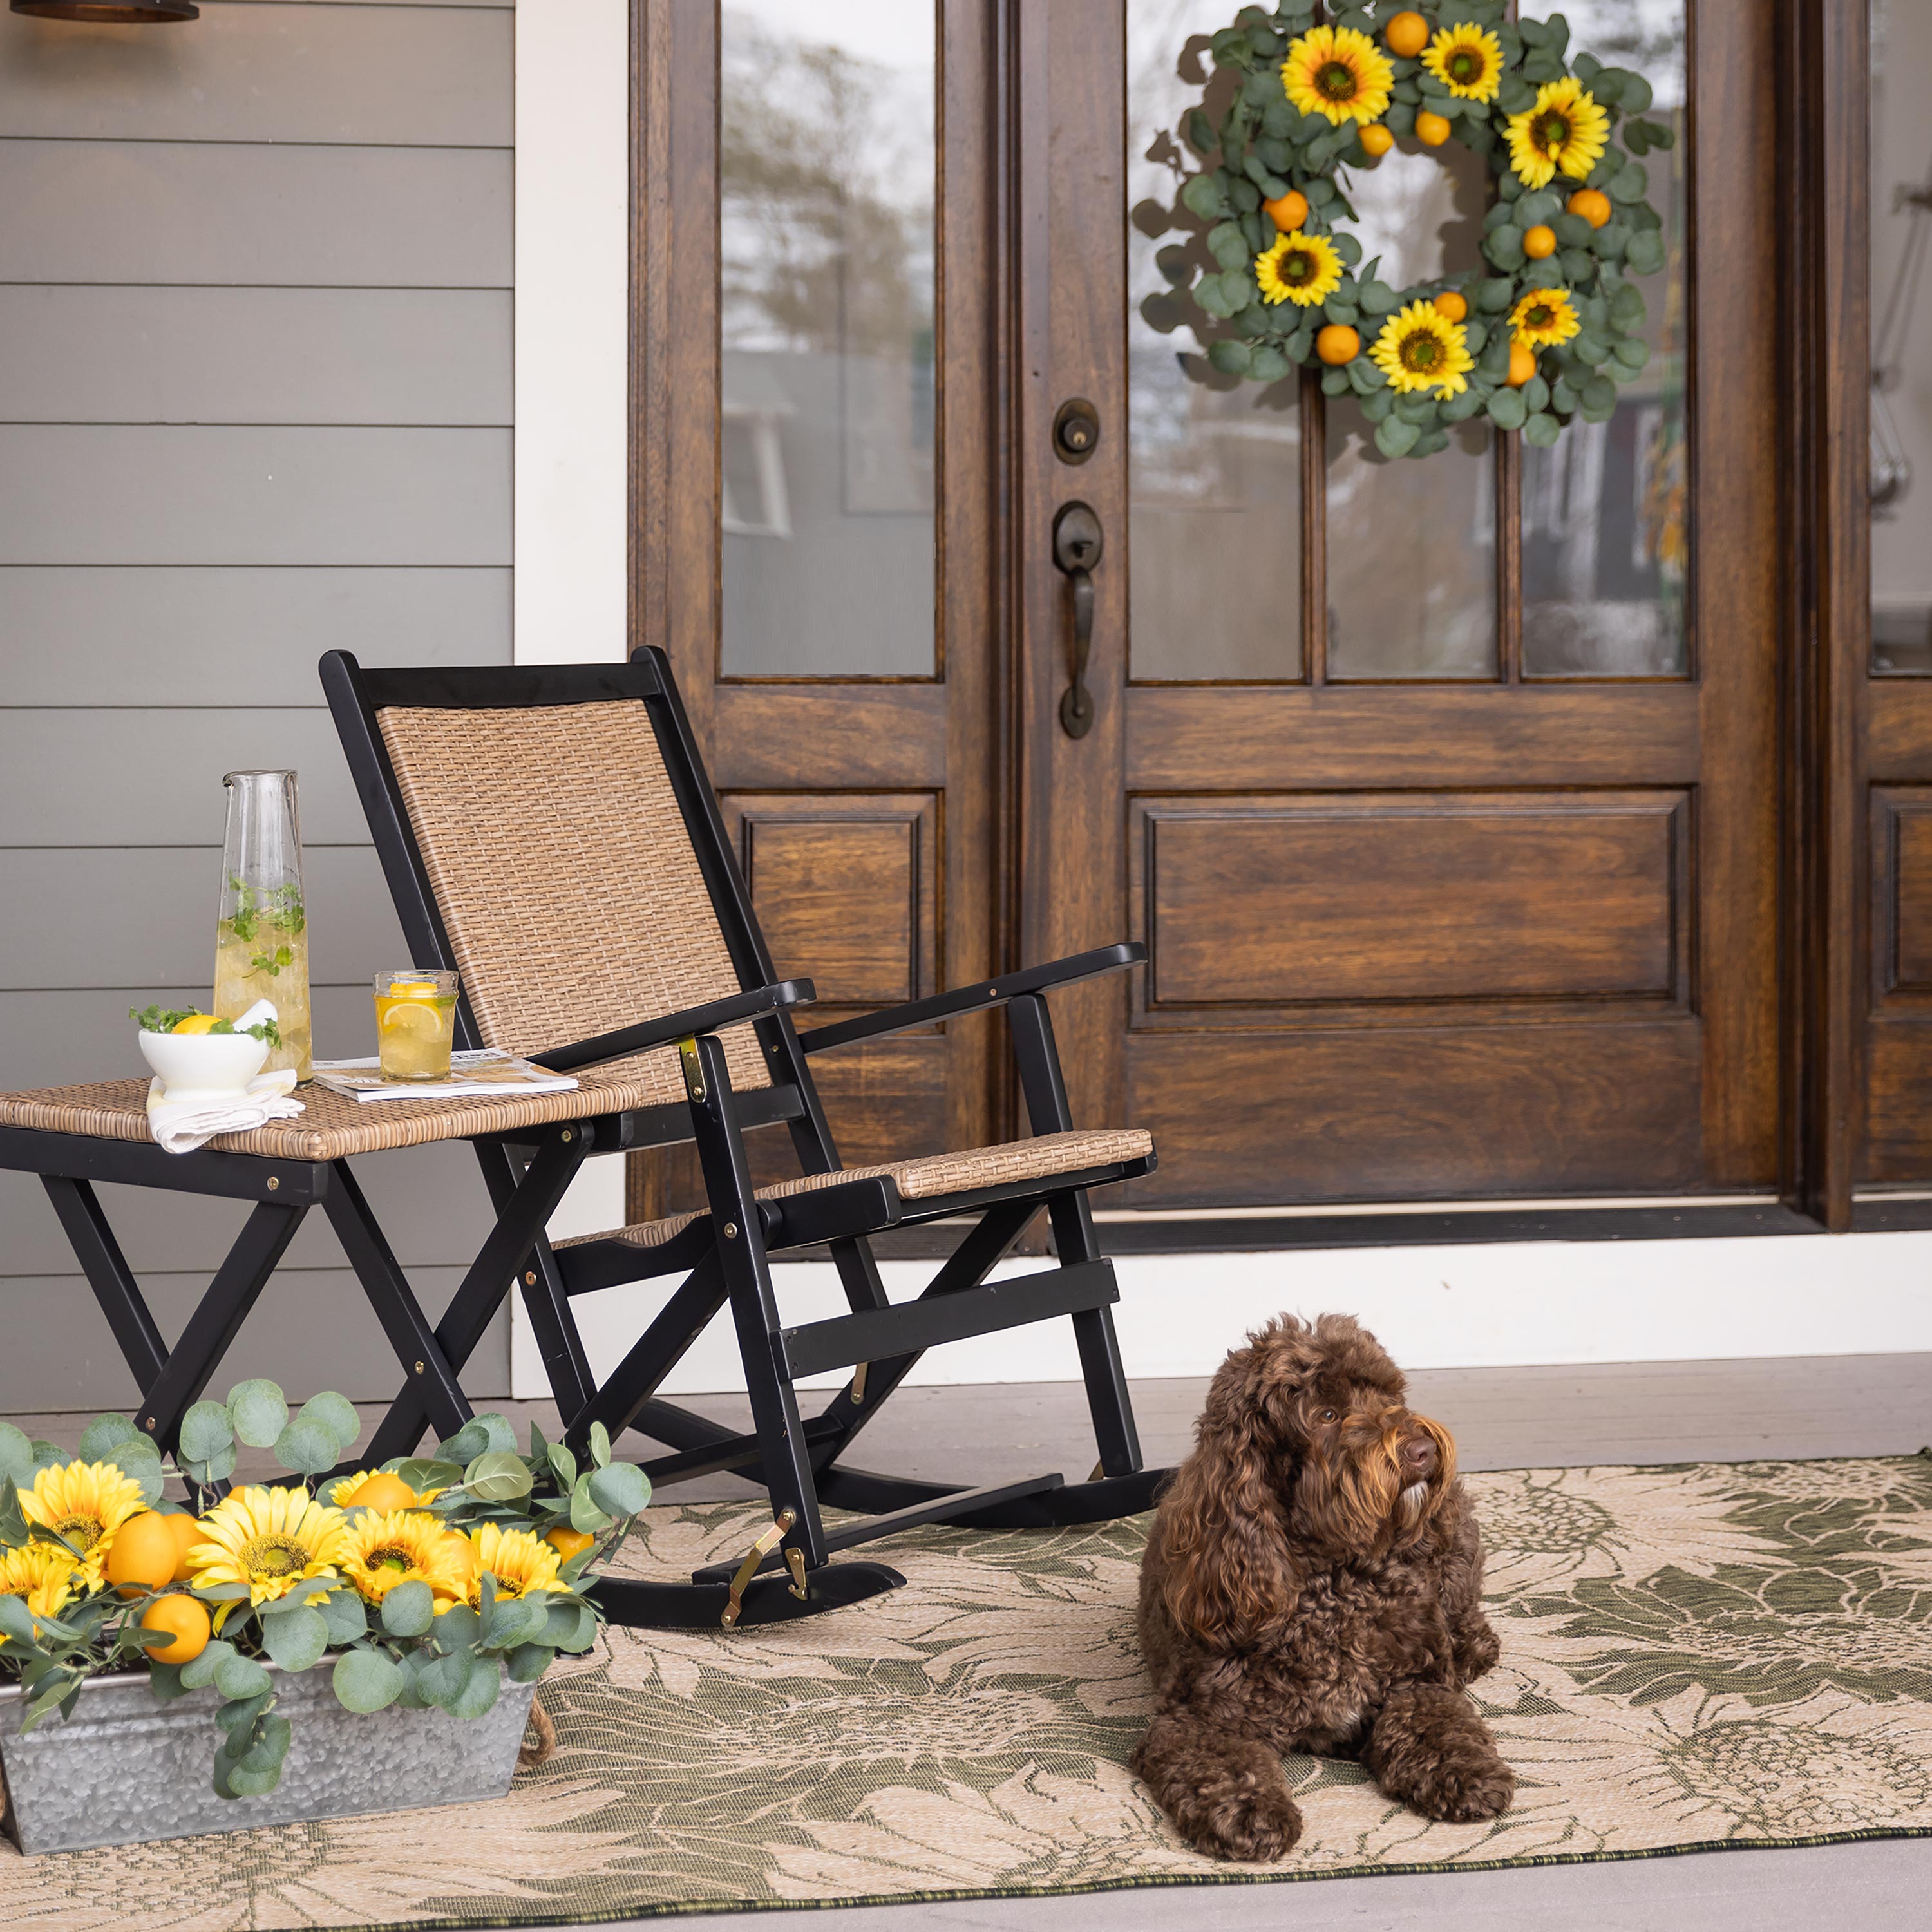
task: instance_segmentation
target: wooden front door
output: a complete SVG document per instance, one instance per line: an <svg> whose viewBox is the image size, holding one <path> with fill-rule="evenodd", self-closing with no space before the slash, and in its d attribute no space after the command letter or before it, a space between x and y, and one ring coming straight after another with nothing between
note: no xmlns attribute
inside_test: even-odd
<svg viewBox="0 0 1932 1932"><path fill-rule="evenodd" d="M1021 867L1028 950L1051 954L1126 928L1152 957L1084 1040L1161 1149L1160 1172L1131 1190L1138 1206L1661 1192L1771 1186L1778 1178L1776 748L1778 506L1774 484L1772 46L1750 0L1671 8L1569 4L1572 44L1646 73L1680 139L1647 164L1669 247L1664 271L1644 279L1653 356L1609 423L1575 427L1550 451L1474 426L1426 460L1383 461L1358 410L1306 378L1265 386L1218 374L1201 352L1228 328L1168 291L1172 269L1216 266L1175 190L1203 162L1185 118L1207 91L1209 125L1226 111L1207 42L1232 10L1205 0L1062 0L1018 12L1022 702L1029 833ZM1406 141L1352 186L1364 250L1395 284L1476 269L1486 181L1473 157ZM1093 660L1098 722L1076 740L1055 717L1069 671L1067 593L1046 543L1059 505L1090 503L1105 534ZM1072 395L1094 402L1103 433L1089 461L1057 460L1050 425Z"/></svg>
<svg viewBox="0 0 1932 1932"><path fill-rule="evenodd" d="M1484 430L1422 462L1382 462L1357 413L1306 381L1239 384L1203 360L1212 326L1163 292L1162 252L1204 246L1174 202L1225 0L950 0L920 6L642 0L638 46L637 634L673 652L782 971L812 974L834 1011L872 1006L1131 934L1149 944L1150 966L1055 1002L1078 1119L1150 1126L1162 1167L1132 1191L1138 1206L1761 1189L1778 1180L1777 658L1772 47L1749 0L1663 8L1571 0L1572 40L1648 76L1680 140L1648 164L1670 248L1647 288L1654 356L1614 418L1541 452ZM995 1028L982 1018L826 1060L820 1076L848 1160L967 1143L1015 1130ZM1358 185L1365 242L1398 283L1474 266L1486 192L1480 170L1403 143ZM1066 729L1076 601L1053 533L1072 504L1098 526L1087 732ZM639 1212L678 1194L674 1165L640 1166ZM1055 436L1088 407L1097 434Z"/></svg>

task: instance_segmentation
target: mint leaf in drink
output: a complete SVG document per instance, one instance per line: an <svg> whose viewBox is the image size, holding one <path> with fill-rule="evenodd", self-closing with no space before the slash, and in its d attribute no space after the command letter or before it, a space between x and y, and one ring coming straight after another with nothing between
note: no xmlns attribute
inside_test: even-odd
<svg viewBox="0 0 1932 1932"><path fill-rule="evenodd" d="M276 948L272 953L253 956L250 962L251 970L277 976L283 968L292 963L293 954L291 947L285 944Z"/></svg>

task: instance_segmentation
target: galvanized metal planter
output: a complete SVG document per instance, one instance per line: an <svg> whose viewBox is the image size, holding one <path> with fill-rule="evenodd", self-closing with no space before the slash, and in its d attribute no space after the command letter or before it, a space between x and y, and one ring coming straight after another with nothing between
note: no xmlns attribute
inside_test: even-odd
<svg viewBox="0 0 1932 1932"><path fill-rule="evenodd" d="M70 1718L50 1718L23 1738L19 1731L26 1702L17 1683L0 1688L0 1760L7 1787L6 1832L26 1854L85 1849L341 1816L436 1806L502 1796L508 1792L536 1687L504 1682L496 1705L481 1720L460 1720L435 1708L352 1714L335 1700L327 1666L292 1676L278 1671L278 1710L291 1720L293 1734L280 1786L264 1796L224 1800L212 1790L213 1760L221 1735L213 1719L223 1698L212 1688L163 1705L152 1698L145 1674L116 1674L88 1680Z"/></svg>

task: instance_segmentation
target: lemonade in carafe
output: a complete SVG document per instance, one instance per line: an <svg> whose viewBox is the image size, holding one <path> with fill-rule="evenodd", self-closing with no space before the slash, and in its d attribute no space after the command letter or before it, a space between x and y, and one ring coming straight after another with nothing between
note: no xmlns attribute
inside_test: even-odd
<svg viewBox="0 0 1932 1932"><path fill-rule="evenodd" d="M292 1067L303 1082L312 1078L312 1029L309 992L308 938L302 882L295 772L290 771L232 772L224 777L229 801L212 1003L217 1017L236 1019L258 1000L266 999L275 1007L282 1044L267 1060L265 1071Z"/></svg>

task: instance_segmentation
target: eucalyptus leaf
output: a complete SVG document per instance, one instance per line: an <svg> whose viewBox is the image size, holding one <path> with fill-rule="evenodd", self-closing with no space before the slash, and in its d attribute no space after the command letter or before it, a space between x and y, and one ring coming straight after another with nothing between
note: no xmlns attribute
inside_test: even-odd
<svg viewBox="0 0 1932 1932"><path fill-rule="evenodd" d="M1614 412L1618 400L1616 385L1606 376L1598 375L1586 383L1581 393L1583 410L1594 419L1606 419L1608 415Z"/></svg>
<svg viewBox="0 0 1932 1932"><path fill-rule="evenodd" d="M458 1604L442 1612L435 1619L433 1640L439 1649L446 1652L474 1648L481 1633L481 1619L478 1612L466 1604Z"/></svg>
<svg viewBox="0 0 1932 1932"><path fill-rule="evenodd" d="M429 1584L419 1580L410 1580L396 1585L385 1594L380 1609L382 1627L392 1635L401 1637L416 1637L427 1633L435 1620L435 1600Z"/></svg>
<svg viewBox="0 0 1932 1932"><path fill-rule="evenodd" d="M1250 256L1246 238L1238 224L1224 220L1211 228L1207 238L1209 250L1222 270L1245 266Z"/></svg>
<svg viewBox="0 0 1932 1932"><path fill-rule="evenodd" d="M512 1682L519 1684L532 1683L539 1680L554 1660L556 1652L542 1643L534 1642L524 1644L506 1653L504 1662Z"/></svg>
<svg viewBox="0 0 1932 1932"><path fill-rule="evenodd" d="M464 1465L439 1457L408 1458L397 1462L393 1472L420 1496L428 1490L448 1487L461 1481Z"/></svg>
<svg viewBox="0 0 1932 1932"><path fill-rule="evenodd" d="M1382 390L1360 398L1360 406L1364 418L1372 424L1378 424L1387 419L1394 412L1396 398L1395 392L1385 387Z"/></svg>
<svg viewBox="0 0 1932 1932"><path fill-rule="evenodd" d="M301 1607L262 1617L263 1646L271 1658L285 1670L298 1672L308 1670L319 1661L329 1645L329 1626L322 1615L315 1609Z"/></svg>
<svg viewBox="0 0 1932 1932"><path fill-rule="evenodd" d="M541 1642L548 1647L567 1652L580 1652L589 1648L596 1640L596 1624L595 1615L589 1604L580 1600L559 1602L553 1599L549 1604L546 1623Z"/></svg>
<svg viewBox="0 0 1932 1932"><path fill-rule="evenodd" d="M1265 343L1251 346L1248 374L1251 379L1264 382L1279 380L1289 373L1291 364L1288 358L1279 349Z"/></svg>
<svg viewBox="0 0 1932 1932"><path fill-rule="evenodd" d="M1641 115L1648 111L1652 104L1654 95L1651 83L1640 74L1631 71L1626 74L1622 85L1620 104L1628 115Z"/></svg>
<svg viewBox="0 0 1932 1932"><path fill-rule="evenodd" d="M484 1642L493 1649L510 1649L536 1639L547 1626L548 1603L540 1594L534 1598L507 1598L497 1601L484 1625Z"/></svg>
<svg viewBox="0 0 1932 1932"><path fill-rule="evenodd" d="M361 1436L362 1423L353 1406L345 1396L334 1391L322 1391L303 1404L297 1420L316 1424L327 1430L335 1439L338 1457L345 1454Z"/></svg>
<svg viewBox="0 0 1932 1932"><path fill-rule="evenodd" d="M1378 317L1390 314L1400 305L1400 298L1397 292L1378 280L1370 280L1361 284L1360 292L1360 306L1364 315Z"/></svg>
<svg viewBox="0 0 1932 1932"><path fill-rule="evenodd" d="M164 1663L158 1658L152 1658L148 1666L150 1693L158 1702L172 1702L186 1694L186 1687L181 1683L180 1667Z"/></svg>
<svg viewBox="0 0 1932 1932"><path fill-rule="evenodd" d="M1496 267L1512 271L1521 266L1526 258L1521 230L1513 226L1498 228L1484 236L1481 245L1484 254Z"/></svg>
<svg viewBox="0 0 1932 1932"><path fill-rule="evenodd" d="M258 1378L242 1382L230 1390L227 1406L233 1432L247 1445L258 1448L272 1448L289 1422L289 1412L280 1388L272 1382Z"/></svg>
<svg viewBox="0 0 1932 1932"><path fill-rule="evenodd" d="M1182 206L1200 218L1211 220L1222 214L1226 203L1218 170L1196 174L1184 184L1179 198Z"/></svg>
<svg viewBox="0 0 1932 1932"><path fill-rule="evenodd" d="M202 1466L202 1474L198 1480L206 1484L218 1484L226 1480L233 1475L236 1466L237 1451L232 1442L230 1446L205 1461Z"/></svg>
<svg viewBox="0 0 1932 1932"><path fill-rule="evenodd" d="M1547 448L1553 446L1558 439L1561 426L1556 416L1546 413L1538 412L1529 416L1526 421L1522 434L1526 442L1538 447Z"/></svg>
<svg viewBox="0 0 1932 1932"><path fill-rule="evenodd" d="M352 1588L339 1588L321 1599L318 1610L326 1625L330 1648L340 1648L356 1640L367 1631L367 1616L360 1597Z"/></svg>
<svg viewBox="0 0 1932 1932"><path fill-rule="evenodd" d="M1333 397L1348 393L1352 387L1346 370L1330 368L1323 370L1321 379L1321 387L1324 395ZM603 1525L579 1522L578 1516L577 1497L574 1493L572 1508L572 1526L590 1530L592 1533ZM590 1502L586 1494L583 1498L586 1508L592 1514L601 1515Z"/></svg>
<svg viewBox="0 0 1932 1932"><path fill-rule="evenodd" d="M1515 206L1515 220L1523 228L1550 223L1564 206L1562 199L1558 194L1546 188L1532 191L1523 196Z"/></svg>
<svg viewBox="0 0 1932 1932"><path fill-rule="evenodd" d="M279 1765L262 1772L236 1767L227 1772L226 1796L242 1798L268 1796L278 1787L282 1775L282 1767Z"/></svg>
<svg viewBox="0 0 1932 1932"><path fill-rule="evenodd" d="M1418 426L1394 416L1377 427L1375 434L1376 446L1385 457L1394 459L1404 456L1414 447L1421 433Z"/></svg>
<svg viewBox="0 0 1932 1932"><path fill-rule="evenodd" d="M1654 230L1642 230L1632 234L1625 251L1630 271L1639 274L1650 274L1660 271L1664 264L1666 251L1660 236Z"/></svg>
<svg viewBox="0 0 1932 1932"><path fill-rule="evenodd" d="M1649 356L1648 345L1640 338L1624 338L1613 345L1612 356L1622 370L1628 375L1640 374L1646 365Z"/></svg>
<svg viewBox="0 0 1932 1932"><path fill-rule="evenodd" d="M1550 400L1550 387L1542 376L1538 374L1522 386L1521 391L1526 408L1533 416L1546 407Z"/></svg>
<svg viewBox="0 0 1932 1932"><path fill-rule="evenodd" d="M322 1424L298 1417L281 1431L274 1443L274 1454L284 1468L308 1475L316 1475L332 1468L339 1459L340 1452L335 1436Z"/></svg>
<svg viewBox="0 0 1932 1932"><path fill-rule="evenodd" d="M530 1473L522 1457L512 1450L489 1450L477 1456L464 1472L464 1486L479 1502L506 1502L529 1495L532 1486ZM1216 344L1214 347L1240 346L1244 366L1247 358L1246 345Z"/></svg>
<svg viewBox="0 0 1932 1932"><path fill-rule="evenodd" d="M1493 314L1505 312L1512 306L1514 293L1514 283L1506 277L1484 279L1477 286L1474 297L1474 306L1482 313Z"/></svg>
<svg viewBox="0 0 1932 1932"><path fill-rule="evenodd" d="M394 1702L404 1690L404 1672L386 1655L371 1649L351 1649L339 1658L332 1676L332 1688L338 1702L346 1709L360 1714L374 1713Z"/></svg>
<svg viewBox="0 0 1932 1932"><path fill-rule="evenodd" d="M218 1664L214 1676L214 1685L226 1698L250 1698L272 1687L272 1681L265 1667L255 1660L236 1654L224 1659Z"/></svg>
<svg viewBox="0 0 1932 1932"><path fill-rule="evenodd" d="M216 1671L225 1663L237 1658L233 1645L224 1640L212 1640L200 1655L180 1667L182 1683L189 1690L206 1688L214 1682Z"/></svg>
<svg viewBox="0 0 1932 1932"><path fill-rule="evenodd" d="M596 1472L587 1472L580 1475L572 1492L569 1504L569 1518L572 1527L584 1533L596 1534L610 1527L610 1520L598 1506L590 1493L590 1478ZM1342 388L1347 388L1347 376L1341 370L1330 370L1326 374L1340 376Z"/></svg>
<svg viewBox="0 0 1932 1932"><path fill-rule="evenodd" d="M1508 388L1498 391L1488 402L1487 412L1492 422L1499 428L1508 432L1521 429L1528 413L1520 391Z"/></svg>
<svg viewBox="0 0 1932 1932"><path fill-rule="evenodd" d="M221 1405L204 1400L194 1403L183 1416L178 1438L182 1456L196 1462L205 1462L223 1450L232 1447L234 1435L227 1410Z"/></svg>
<svg viewBox="0 0 1932 1932"><path fill-rule="evenodd" d="M242 1774L278 1772L286 1755L292 1734L291 1722L278 1713L271 1712L261 1719L254 1738L230 1774L231 1783Z"/></svg>
<svg viewBox="0 0 1932 1932"><path fill-rule="evenodd" d="M416 1688L425 1701L441 1708L451 1709L465 1696L472 1676L480 1666L475 1652L465 1648L436 1657L415 1675ZM493 1676L494 1666L485 1666Z"/></svg>
<svg viewBox="0 0 1932 1932"><path fill-rule="evenodd" d="M85 1463L113 1461L113 1451L122 1444L142 1433L130 1418L111 1412L96 1418L82 1435L77 1450L77 1460Z"/></svg>
<svg viewBox="0 0 1932 1932"><path fill-rule="evenodd" d="M610 1463L592 1473L590 1486L591 1498L600 1509L614 1518L634 1515L648 1506L652 1492L650 1480L636 1465L621 1462Z"/></svg>
<svg viewBox="0 0 1932 1932"><path fill-rule="evenodd" d="M462 1689L443 1706L452 1716L471 1721L484 1715L494 1707L500 1691L501 1674L494 1659L472 1657L469 1660L471 1666Z"/></svg>
<svg viewBox="0 0 1932 1932"><path fill-rule="evenodd" d="M244 1737L254 1730L255 1721L272 1703L274 1694L272 1690L266 1690L248 1699L228 1701L220 1706L215 1714L215 1720L225 1733L224 1746L234 1756L233 1745L238 1728Z"/></svg>

